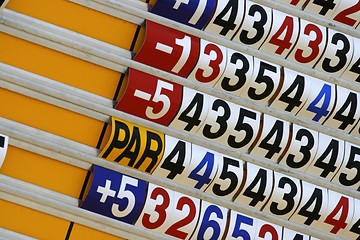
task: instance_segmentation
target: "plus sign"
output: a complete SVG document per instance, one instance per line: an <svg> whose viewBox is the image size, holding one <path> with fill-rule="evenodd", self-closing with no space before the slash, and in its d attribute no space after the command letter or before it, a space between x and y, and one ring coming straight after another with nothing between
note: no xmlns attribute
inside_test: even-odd
<svg viewBox="0 0 360 240"><path fill-rule="evenodd" d="M105 187L98 186L97 191L97 192L102 194L102 196L100 200L101 203L105 203L106 200L108 196L114 197L116 193L116 191L112 190L111 190L110 186L111 188L111 182L110 180L106 180L106 182Z"/></svg>

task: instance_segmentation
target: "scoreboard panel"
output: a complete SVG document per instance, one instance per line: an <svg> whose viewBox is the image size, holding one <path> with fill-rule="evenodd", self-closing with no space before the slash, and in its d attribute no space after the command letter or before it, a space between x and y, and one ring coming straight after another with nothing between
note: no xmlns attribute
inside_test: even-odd
<svg viewBox="0 0 360 240"><path fill-rule="evenodd" d="M165 0L149 1L71 0L33 1L11 0L0 2L0 99L3 104L0 117L0 211L5 214L1 222L0 236L15 239L238 239L358 239L360 234L360 173L359 102L360 98L358 33L360 2L340 0L332 1Z"/></svg>

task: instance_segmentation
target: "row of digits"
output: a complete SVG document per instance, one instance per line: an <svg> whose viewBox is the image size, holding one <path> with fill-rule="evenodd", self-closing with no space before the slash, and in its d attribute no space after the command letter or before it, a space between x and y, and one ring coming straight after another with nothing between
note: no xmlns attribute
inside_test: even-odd
<svg viewBox="0 0 360 240"><path fill-rule="evenodd" d="M80 207L118 220L180 239L244 239L249 240L253 239L290 240L313 240L318 238L311 237L305 233L299 233L273 223L258 219L234 210L230 210L222 206L202 200L150 183L98 166L93 166L92 181L89 190ZM240 204L248 204L253 205L264 212L274 214L297 223L306 225L324 232L334 234L345 239L358 239L360 232L360 205L358 200L333 191L274 172L264 169L252 164L246 163L246 171L248 175L253 174L252 178L265 178L258 183L245 183L243 189L235 200Z"/></svg>

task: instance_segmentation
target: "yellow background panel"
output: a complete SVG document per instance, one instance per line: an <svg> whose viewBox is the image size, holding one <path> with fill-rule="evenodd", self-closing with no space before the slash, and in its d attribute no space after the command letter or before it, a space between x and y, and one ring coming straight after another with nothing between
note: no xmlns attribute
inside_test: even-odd
<svg viewBox="0 0 360 240"><path fill-rule="evenodd" d="M112 99L114 94L120 77L120 73L114 71L70 56L12 36L0 32L0 62L2 62L27 71L79 88L84 90L90 92Z"/></svg>
<svg viewBox="0 0 360 240"><path fill-rule="evenodd" d="M137 25L128 22L102 13L65 0L11 0L6 7L13 10L21 13L71 30L109 43L126 49L130 48Z"/></svg>
<svg viewBox="0 0 360 240"><path fill-rule="evenodd" d="M4 89L0 88L0 102L7 103L2 105L0 116L44 131L48 132L94 147L96 147L103 125L103 122L91 118L59 107L18 94Z"/></svg>
<svg viewBox="0 0 360 240"><path fill-rule="evenodd" d="M0 170L0 173L18 179L67 195L76 198L78 198L82 188L83 183L87 173L87 171L49 158L44 156L14 147L10 145L3 165Z"/></svg>
<svg viewBox="0 0 360 240"><path fill-rule="evenodd" d="M75 223L71 232L71 234L69 240L88 240L92 239L101 240L121 240L122 238L117 237L107 233L103 232L90 228L80 225Z"/></svg>
<svg viewBox="0 0 360 240"><path fill-rule="evenodd" d="M55 240L59 239L64 240L69 226L69 221L64 220L56 217L33 210L4 200L0 200L0 210L1 214L0 221L0 226L6 229L39 239L48 239Z"/></svg>

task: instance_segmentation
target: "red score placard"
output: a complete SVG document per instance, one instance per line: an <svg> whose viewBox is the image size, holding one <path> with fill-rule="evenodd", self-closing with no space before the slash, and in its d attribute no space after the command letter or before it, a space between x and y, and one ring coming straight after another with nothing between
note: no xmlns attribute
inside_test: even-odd
<svg viewBox="0 0 360 240"><path fill-rule="evenodd" d="M165 71L184 77L188 76L188 75L195 65L198 59L200 48L200 40L196 37L150 21L146 21L146 33L145 40L140 50L134 58L134 60Z"/></svg>
<svg viewBox="0 0 360 240"><path fill-rule="evenodd" d="M169 125L179 110L182 99L182 87L181 85L169 82L143 72L138 71L134 69L129 69L129 77L127 87L125 93L117 104L115 108L121 111L167 126Z"/></svg>

